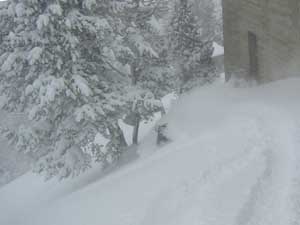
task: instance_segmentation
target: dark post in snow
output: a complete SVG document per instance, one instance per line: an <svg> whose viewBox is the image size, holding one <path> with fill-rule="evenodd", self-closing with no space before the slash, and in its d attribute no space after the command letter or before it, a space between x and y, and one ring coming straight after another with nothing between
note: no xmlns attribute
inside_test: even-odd
<svg viewBox="0 0 300 225"><path fill-rule="evenodd" d="M136 105L133 111L134 125L133 129L132 144L137 146L138 142L139 131L140 123L141 120L139 112L137 111L138 109ZM138 77L140 76L140 71L137 65L136 64L138 63L133 63L132 66L131 70L132 76L132 85L135 86L136 86L138 81ZM140 103L135 103L138 104Z"/></svg>

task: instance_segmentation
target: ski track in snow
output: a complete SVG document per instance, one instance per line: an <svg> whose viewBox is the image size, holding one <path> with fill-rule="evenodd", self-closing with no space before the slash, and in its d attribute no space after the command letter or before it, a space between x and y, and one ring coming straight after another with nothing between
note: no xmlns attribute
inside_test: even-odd
<svg viewBox="0 0 300 225"><path fill-rule="evenodd" d="M141 225L165 224L198 224L202 225L219 224L219 218L209 218L205 220L205 215L201 215L201 207L197 207L205 202L205 197L213 187L220 185L229 178L235 176L238 172L246 169L252 170L260 157L258 155L263 155L264 162L264 166L257 178L255 183L251 187L247 199L241 206L232 224L241 225L289 225L300 224L300 177L292 171L299 171L299 165L297 170L293 166L297 165L295 160L296 152L293 140L294 136L292 122L287 120L292 117L283 113L279 113L273 109L264 110L264 115L258 117L256 122L259 126L260 133L253 140L249 140L247 149L240 154L202 173L200 177L191 181L182 182L180 185L162 191L152 203ZM176 216L183 211L188 211L186 218L189 219L182 220L182 215ZM280 127L273 125L275 121L281 121ZM191 202L196 205L188 210L183 210L190 207ZM298 140L300 146L300 124ZM194 196L200 196L199 200ZM165 221L160 219L165 217Z"/></svg>
<svg viewBox="0 0 300 225"><path fill-rule="evenodd" d="M194 195L195 190L201 194L208 190L213 186L218 185L225 179L228 177L233 176L235 172L244 168L256 158L258 152L243 152L245 153L238 156L219 165L215 166L209 170L203 172L200 178L194 180L190 182L189 181L183 182L177 186L172 189L168 189L162 192L158 195L156 200L152 204L152 208L149 209L149 213L145 218L144 222L141 223L144 225L157 224L158 221L155 221L155 218L161 219L161 217L167 213L171 214L166 219L176 218L176 212L178 212L188 204L191 200L195 202ZM172 219L176 224L177 224L176 220ZM166 220L163 224L168 224ZM169 207L173 205L173 209ZM198 203L201 203L200 199Z"/></svg>
<svg viewBox="0 0 300 225"><path fill-rule="evenodd" d="M300 162L300 154L299 150L295 145L294 158L293 160L294 164L294 169L292 179L293 187L292 185L293 190L291 192L290 199L291 203L290 208L292 212L291 217L290 224L293 225L299 225L300 223ZM296 141L298 147L300 144L300 120L295 123L296 125L295 133L294 137Z"/></svg>
<svg viewBox="0 0 300 225"><path fill-rule="evenodd" d="M284 132L288 132L290 135L290 127L285 129L283 125L280 129L275 129L276 127L269 131L270 136L265 136L266 147L263 151L265 159L265 169L255 184L251 189L251 192L248 200L238 215L236 225L263 225L274 224L283 225L290 224L289 219L290 219L289 212L289 195L291 187L291 176L292 172L290 164L291 162L291 151L295 150L291 144L291 137L285 137L286 135ZM270 124L263 124L263 127L271 128ZM278 121L278 118L272 118L272 121Z"/></svg>

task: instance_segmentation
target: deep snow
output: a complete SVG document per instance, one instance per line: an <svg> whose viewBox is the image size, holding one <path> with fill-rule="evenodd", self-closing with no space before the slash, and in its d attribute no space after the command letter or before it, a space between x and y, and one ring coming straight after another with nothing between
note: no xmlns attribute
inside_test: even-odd
<svg viewBox="0 0 300 225"><path fill-rule="evenodd" d="M27 174L10 184L0 189L0 224L9 225L226 225L287 225L300 223L300 155L298 150L300 146L300 103L300 79L291 79L257 87L240 88L219 84L196 91L179 99L166 119L169 123L168 134L174 142L161 148L157 148L154 153L140 159L101 179L97 167L79 178L59 184L55 181L44 183L41 178L31 174ZM149 146L141 144L141 152L146 151Z"/></svg>

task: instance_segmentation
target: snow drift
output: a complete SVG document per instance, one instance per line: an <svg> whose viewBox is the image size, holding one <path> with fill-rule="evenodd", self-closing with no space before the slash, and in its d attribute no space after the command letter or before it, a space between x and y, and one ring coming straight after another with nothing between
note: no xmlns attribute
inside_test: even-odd
<svg viewBox="0 0 300 225"><path fill-rule="evenodd" d="M76 179L59 184L54 181L45 183L32 174L27 174L14 182L0 189L0 224L11 225L219 225L223 224L234 225L281 225L296 224L300 219L299 212L300 208L300 172L299 168L300 124L299 116L300 111L299 98L300 79L291 79L257 87L247 88L236 88L221 84L201 89L182 97L174 106L166 119L169 124L168 134L174 142L159 149L152 155L144 157L101 179L97 175L96 169ZM148 151L144 145L141 151Z"/></svg>

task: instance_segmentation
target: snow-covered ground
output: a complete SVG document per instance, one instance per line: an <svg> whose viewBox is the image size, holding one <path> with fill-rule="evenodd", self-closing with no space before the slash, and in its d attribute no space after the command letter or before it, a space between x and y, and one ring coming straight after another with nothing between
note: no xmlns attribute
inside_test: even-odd
<svg viewBox="0 0 300 225"><path fill-rule="evenodd" d="M244 88L234 88L229 85L216 84L215 86L201 89L181 98L177 102L168 115L169 126L168 133L173 142L134 162L113 173L101 178L96 167L80 178L60 183L53 180L44 184L41 178L29 173L0 189L0 224L7 225L249 225L290 225L300 223L300 112L300 79L290 79L258 87Z"/></svg>

